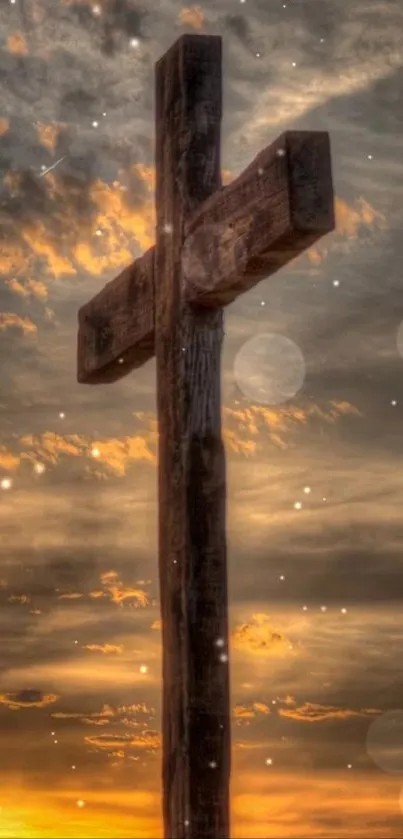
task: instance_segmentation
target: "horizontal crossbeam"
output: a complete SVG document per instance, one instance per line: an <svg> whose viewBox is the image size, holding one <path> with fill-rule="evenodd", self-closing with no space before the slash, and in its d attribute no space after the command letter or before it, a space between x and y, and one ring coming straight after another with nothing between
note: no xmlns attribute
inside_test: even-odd
<svg viewBox="0 0 403 839"><path fill-rule="evenodd" d="M245 171L229 185L216 191L186 223L184 244L182 248L182 289L187 303L214 308L228 305L237 297L290 262L324 235L335 229L334 204L329 134L321 131L287 131L257 156ZM154 356L155 330L154 246L112 281L79 311L78 364L78 382L89 384L114 382Z"/></svg>

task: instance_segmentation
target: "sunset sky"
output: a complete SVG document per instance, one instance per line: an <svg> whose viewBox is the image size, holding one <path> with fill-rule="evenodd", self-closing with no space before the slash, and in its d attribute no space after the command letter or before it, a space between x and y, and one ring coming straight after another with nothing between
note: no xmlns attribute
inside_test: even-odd
<svg viewBox="0 0 403 839"><path fill-rule="evenodd" d="M177 0L97 0L0 0L0 384L0 837L113 839L161 836L160 640L157 538L155 361L114 384L90 388L76 383L77 310L154 241L154 64L184 31L223 36L224 116L222 130L222 179L228 184L265 147L287 128L330 132L336 202L336 230L278 274L256 286L227 309L223 361L223 422L228 462L228 522L233 743L232 832L234 839L400 838L403 830L403 614L403 472L402 467L403 323L402 0L218 0L185 7ZM252 382L269 384L247 342L268 333L277 336L280 381L285 374L280 341L291 340L303 358L301 386L289 400L273 405ZM237 375L240 359L246 362L250 386Z"/></svg>

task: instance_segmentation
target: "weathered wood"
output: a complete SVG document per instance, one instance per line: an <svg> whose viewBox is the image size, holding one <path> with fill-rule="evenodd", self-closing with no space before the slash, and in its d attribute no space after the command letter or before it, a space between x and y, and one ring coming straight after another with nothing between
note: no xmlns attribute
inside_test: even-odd
<svg viewBox="0 0 403 839"><path fill-rule="evenodd" d="M245 171L231 184L218 190L203 202L184 222L185 239L182 249L182 286L187 302L209 307L226 306L243 293L284 266L334 228L334 204L329 134L321 131L287 131L258 155ZM79 311L78 380L83 383L94 384L116 381L154 356L154 247L126 269Z"/></svg>
<svg viewBox="0 0 403 839"><path fill-rule="evenodd" d="M157 243L79 311L77 378L82 383L114 382L156 354L159 433L159 563L163 650L163 810L165 839L226 839L229 835L230 724L229 703L227 589L225 520L226 491L225 458L221 432L220 383L220 360L223 335L223 306L281 267L335 227L329 138L325 132L287 132L261 154L235 182L222 189L220 180L221 38L187 34L180 39L156 65L156 185Z"/></svg>
<svg viewBox="0 0 403 839"><path fill-rule="evenodd" d="M78 317L79 322L77 364L77 378L80 383L91 384L114 382L153 357L155 340L154 327L155 322L154 265L155 248L153 247L128 267L122 271L120 275L110 282L88 303L79 310Z"/></svg>
<svg viewBox="0 0 403 839"><path fill-rule="evenodd" d="M334 205L329 134L321 131L287 131L258 155L245 171L233 182L210 197L185 225L186 235L182 253L183 289L187 301L208 307L225 306L260 281L277 271L313 244L321 237L334 229Z"/></svg>
<svg viewBox="0 0 403 839"><path fill-rule="evenodd" d="M221 433L220 382L220 357L223 334L223 310L196 310L185 303L182 292L181 257L185 224L194 210L220 186L221 38L184 35L161 60L156 67L156 193L157 222L156 265L156 342L159 431L159 544L163 650L163 747L164 825L166 837L221 839L229 836L229 797L230 743L227 604L225 513L225 459Z"/></svg>

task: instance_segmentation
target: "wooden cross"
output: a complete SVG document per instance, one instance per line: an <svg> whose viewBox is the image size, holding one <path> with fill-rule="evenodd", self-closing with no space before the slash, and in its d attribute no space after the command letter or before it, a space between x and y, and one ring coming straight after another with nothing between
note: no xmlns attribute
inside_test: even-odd
<svg viewBox="0 0 403 839"><path fill-rule="evenodd" d="M335 226L329 137L326 132L288 131L264 150L240 176L224 189L220 182L220 131L222 99L220 36L183 35L156 64L156 244L107 285L79 313L78 354L78 381L87 384L114 382L156 355L159 434L159 562L162 639L163 820L166 839L226 839L229 835L230 732L226 547L226 486L225 457L221 431L220 358L223 335L223 306L287 264Z"/></svg>

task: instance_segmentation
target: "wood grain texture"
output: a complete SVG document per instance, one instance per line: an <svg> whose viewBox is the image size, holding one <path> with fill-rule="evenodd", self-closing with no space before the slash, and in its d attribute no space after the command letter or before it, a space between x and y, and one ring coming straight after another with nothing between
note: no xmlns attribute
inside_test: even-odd
<svg viewBox="0 0 403 839"><path fill-rule="evenodd" d="M78 317L79 323L77 361L77 376L79 383L94 384L113 382L145 363L154 353L155 298L154 291L154 262L155 248L150 249L101 290L93 299L79 310Z"/></svg>
<svg viewBox="0 0 403 839"><path fill-rule="evenodd" d="M186 34L159 61L156 68L156 197L157 219L156 266L156 327L157 393L159 424L159 547L163 650L163 811L165 836L171 838L223 839L229 836L229 785L230 763L229 687L228 661L221 659L228 649L225 513L226 494L224 450L221 433L220 359L223 336L223 311L192 308L183 298L181 253L187 219L220 186L221 38Z"/></svg>
<svg viewBox="0 0 403 839"><path fill-rule="evenodd" d="M184 217L184 239L181 252L182 293L188 303L213 308L225 307L238 296L283 267L335 228L334 201L329 136L327 132L311 131L287 131L261 153L233 183L218 190ZM78 382L96 384L116 381L152 357L154 353L154 268L155 248L151 248L79 311L78 362Z"/></svg>
<svg viewBox="0 0 403 839"><path fill-rule="evenodd" d="M211 307L227 305L262 279L276 272L334 228L334 200L329 136L327 132L287 131L262 152L235 181L212 196L185 224L186 236L182 252L183 292L189 302Z"/></svg>

